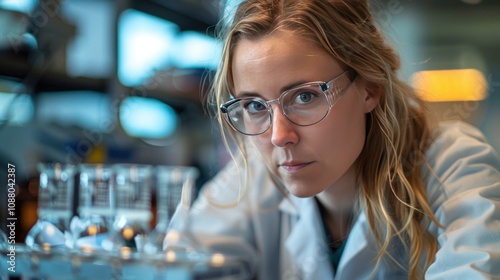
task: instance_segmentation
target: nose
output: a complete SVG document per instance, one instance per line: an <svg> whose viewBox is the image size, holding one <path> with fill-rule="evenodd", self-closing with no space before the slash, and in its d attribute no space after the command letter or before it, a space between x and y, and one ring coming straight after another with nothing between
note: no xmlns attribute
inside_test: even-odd
<svg viewBox="0 0 500 280"><path fill-rule="evenodd" d="M284 147L288 145L292 145L297 143L299 139L297 132L295 130L295 125L289 121L283 113L281 109L277 106L278 107L273 108L273 114L272 125L270 129L272 134L271 139L272 144L277 147Z"/></svg>

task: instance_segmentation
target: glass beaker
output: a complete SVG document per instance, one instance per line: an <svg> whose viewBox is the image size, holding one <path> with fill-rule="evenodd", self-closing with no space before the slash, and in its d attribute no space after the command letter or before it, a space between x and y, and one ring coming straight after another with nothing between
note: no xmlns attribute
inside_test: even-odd
<svg viewBox="0 0 500 280"><path fill-rule="evenodd" d="M113 224L113 228L124 243L123 246L134 250L137 249L137 245L143 245L136 243L136 238L146 236L150 230L150 223L152 218L151 205L152 195L151 195L153 167L149 165L131 164L118 164L114 166L114 173L116 188L116 216Z"/></svg>
<svg viewBox="0 0 500 280"><path fill-rule="evenodd" d="M73 238L70 232L69 225L69 221L73 215L74 181L75 167L72 165L65 165L58 163L51 164L43 163L39 163L37 167L40 173L40 177L38 197L38 220L28 233L25 241L26 245L33 248L58 248L73 247Z"/></svg>
<svg viewBox="0 0 500 280"><path fill-rule="evenodd" d="M113 238L113 234L111 227L116 212L115 191L113 172L111 165L99 164L79 164L79 202L78 209L79 219L72 220L72 228L74 235L78 237L75 244L77 248L86 252L90 252L103 249L110 250L118 246Z"/></svg>
<svg viewBox="0 0 500 280"><path fill-rule="evenodd" d="M168 238L167 246L169 250L189 250L193 248L194 244L193 245L185 231L188 221L188 216L196 191L196 181L199 175L198 169L194 167L184 166L157 166L155 169L155 176L156 180L155 184L157 213L156 225L154 229L148 237L148 241L145 247L146 253L154 253L163 251L164 243ZM171 222L174 215L180 215L175 229L170 230Z"/></svg>

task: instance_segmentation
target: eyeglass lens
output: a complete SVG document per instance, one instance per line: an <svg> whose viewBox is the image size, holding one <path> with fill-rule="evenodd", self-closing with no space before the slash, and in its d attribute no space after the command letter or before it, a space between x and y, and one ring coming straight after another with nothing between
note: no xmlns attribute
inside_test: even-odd
<svg viewBox="0 0 500 280"><path fill-rule="evenodd" d="M327 114L329 105L325 94L323 93L319 84L313 84L289 91L282 95L279 101L286 117L292 122L298 125L310 125L319 121ZM243 133L252 135L263 133L270 127L271 123L272 110L270 105L262 99L256 98L249 98L233 104L228 111L228 116L229 120L235 129Z"/></svg>
<svg viewBox="0 0 500 280"><path fill-rule="evenodd" d="M227 106L227 119L233 128L242 133L248 135L256 135L264 133L271 125L272 121L273 109L270 104L273 103L278 103L287 119L296 125L305 126L312 125L321 121L328 113L330 108L337 100L328 101L327 94L331 93L335 99L348 87L351 81L345 72L336 78L327 84L331 87L325 92L323 92L325 84L318 82L305 84L284 92L277 101L265 101L259 98L247 98L241 99Z"/></svg>

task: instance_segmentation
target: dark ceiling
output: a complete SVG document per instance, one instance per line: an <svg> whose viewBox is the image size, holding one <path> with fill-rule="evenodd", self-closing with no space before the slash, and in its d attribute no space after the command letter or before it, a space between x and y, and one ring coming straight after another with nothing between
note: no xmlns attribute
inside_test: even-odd
<svg viewBox="0 0 500 280"><path fill-rule="evenodd" d="M376 0L383 12L395 17L417 16L422 36L419 40L424 46L435 47L457 45L467 45L478 49L489 63L500 66L500 0ZM225 0L185 0L181 1L165 0L132 0L132 6L150 13L178 22L181 28L197 30L210 33L217 21L224 4Z"/></svg>
<svg viewBox="0 0 500 280"><path fill-rule="evenodd" d="M399 16L405 17L412 14L418 18L418 23L421 27L421 36L420 40L423 46L436 47L444 47L456 45L465 45L477 48L491 67L500 68L500 1L495 0L388 0L383 0L386 7L397 2L402 8Z"/></svg>
<svg viewBox="0 0 500 280"><path fill-rule="evenodd" d="M390 17L399 18L413 17L415 25L419 25L420 32L418 40L422 49L429 48L449 47L455 45L466 45L479 50L491 71L500 71L500 0L378 0L381 5L380 11ZM115 3L126 3L128 8L134 8L174 22L183 30L195 30L205 33L212 34L214 25L218 22L220 13L224 6L222 0L128 0ZM0 66L0 75L5 72L13 77L23 77L27 71L32 72L37 69L23 61L15 60L7 66L5 59L4 66ZM77 83L72 80L68 80L68 85L73 84L86 88L102 88L106 86L106 80L82 79ZM52 79L60 84L62 80L56 76ZM47 77L46 81L53 81ZM479 2L476 4L469 4L473 2ZM401 32L406 32L403 27Z"/></svg>
<svg viewBox="0 0 500 280"><path fill-rule="evenodd" d="M174 22L182 29L197 30L205 33L208 32L212 32L212 28L218 21L220 13L224 3L219 0L185 0L181 1L165 0L132 0L129 7L154 15L158 17L167 19Z"/></svg>

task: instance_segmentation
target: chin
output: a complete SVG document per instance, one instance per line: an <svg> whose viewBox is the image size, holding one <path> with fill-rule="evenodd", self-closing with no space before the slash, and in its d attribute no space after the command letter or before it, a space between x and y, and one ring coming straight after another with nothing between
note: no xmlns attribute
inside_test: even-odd
<svg viewBox="0 0 500 280"><path fill-rule="evenodd" d="M286 187L290 194L297 197L301 198L305 198L314 196L320 193L321 192L310 188L310 185L304 185L300 184L300 185L295 184L291 183L293 184L286 184Z"/></svg>
<svg viewBox="0 0 500 280"><path fill-rule="evenodd" d="M299 198L307 198L312 197L316 194L302 193L295 193L291 192L292 195Z"/></svg>

